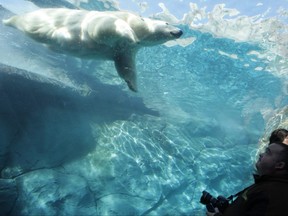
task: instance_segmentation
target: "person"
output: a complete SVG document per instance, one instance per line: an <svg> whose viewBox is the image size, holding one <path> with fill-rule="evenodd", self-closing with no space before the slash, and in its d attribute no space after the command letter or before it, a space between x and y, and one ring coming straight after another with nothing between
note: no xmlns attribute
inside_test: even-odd
<svg viewBox="0 0 288 216"><path fill-rule="evenodd" d="M281 142L275 142L274 141L268 145L264 152L260 155L256 165L257 174L254 177L255 183L235 195L237 197L226 209L225 208L221 214L216 207L214 212L206 212L206 216L283 216L288 216L288 197L287 199L288 191L288 145Z"/></svg>
<svg viewBox="0 0 288 216"><path fill-rule="evenodd" d="M287 130L283 128L279 128L273 131L272 132L269 138L269 143L280 142L281 142L288 145L288 130Z"/></svg>

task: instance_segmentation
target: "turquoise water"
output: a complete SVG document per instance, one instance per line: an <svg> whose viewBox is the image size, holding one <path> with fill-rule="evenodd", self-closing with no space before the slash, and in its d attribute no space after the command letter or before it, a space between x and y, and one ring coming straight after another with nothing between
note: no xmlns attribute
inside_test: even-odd
<svg viewBox="0 0 288 216"><path fill-rule="evenodd" d="M53 52L14 29L0 25L0 49L1 95L0 122L1 134L0 143L1 177L0 182L7 190L0 189L0 194L5 199L0 201L0 210L9 215L205 215L205 207L199 203L201 192L206 189L214 196L221 194L225 196L233 194L252 183L253 164L260 145L260 139L281 123L286 127L287 83L287 56L285 36L287 32L284 15L280 16L273 10L268 17L255 18L251 14L241 18L242 14L230 17L220 15L234 12L219 6L219 11L213 11L213 5L207 1L199 3L199 8L207 3L206 15L193 22L181 18L180 14L189 11L188 2L184 1L175 12L178 20L173 23L183 30L184 34L177 44L168 44L144 48L139 51L136 59L138 87L139 93L130 92L124 81L119 78L112 62L97 60L82 60ZM86 2L76 1L33 1L29 2L1 0L1 20L29 8L50 6L79 7L88 9L113 10L130 8L136 2L112 1L90 1ZM144 14L154 10L156 14L162 9L148 8ZM235 8L242 11L235 2ZM283 3L284 10L288 6Z"/></svg>

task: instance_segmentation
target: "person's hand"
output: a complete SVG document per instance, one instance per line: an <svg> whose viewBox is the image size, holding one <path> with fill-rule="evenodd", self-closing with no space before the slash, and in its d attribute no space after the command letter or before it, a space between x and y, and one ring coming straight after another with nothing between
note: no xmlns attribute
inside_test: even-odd
<svg viewBox="0 0 288 216"><path fill-rule="evenodd" d="M213 209L216 211L212 212L207 211L206 213L206 216L213 216L217 214L218 212L219 214L219 209L217 208Z"/></svg>

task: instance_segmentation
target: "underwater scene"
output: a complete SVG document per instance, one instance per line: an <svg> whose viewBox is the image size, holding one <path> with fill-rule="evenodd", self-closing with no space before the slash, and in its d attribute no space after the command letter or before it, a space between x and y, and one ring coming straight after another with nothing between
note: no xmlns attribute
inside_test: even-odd
<svg viewBox="0 0 288 216"><path fill-rule="evenodd" d="M238 192L253 183L254 164L261 149L268 142L267 138L275 128L288 128L288 0L235 1L231 0L173 0L169 1L141 0L0 0L0 209L0 216L54 216L67 215L84 216L137 215L141 216L176 215L206 216L206 207L199 201L204 189L216 197L220 195L227 197ZM60 22L67 27L54 31L51 26ZM100 16L101 22L94 23L93 16ZM79 39L89 41L84 44ZM81 19L85 20L79 25Z"/></svg>

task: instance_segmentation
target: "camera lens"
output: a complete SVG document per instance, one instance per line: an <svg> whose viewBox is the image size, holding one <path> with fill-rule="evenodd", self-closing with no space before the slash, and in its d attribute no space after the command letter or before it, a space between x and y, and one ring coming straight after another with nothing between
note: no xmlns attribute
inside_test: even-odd
<svg viewBox="0 0 288 216"><path fill-rule="evenodd" d="M212 195L210 195L207 191L203 191L202 194L201 199L200 197L200 201L202 204L206 204L205 205L210 203L211 198L213 198Z"/></svg>
<svg viewBox="0 0 288 216"><path fill-rule="evenodd" d="M210 194L206 191L203 191L200 199L200 203L204 204L209 212L213 212L216 207L218 208L220 212L224 212L224 211L229 205L229 200L222 196L218 196L217 199L215 198Z"/></svg>

